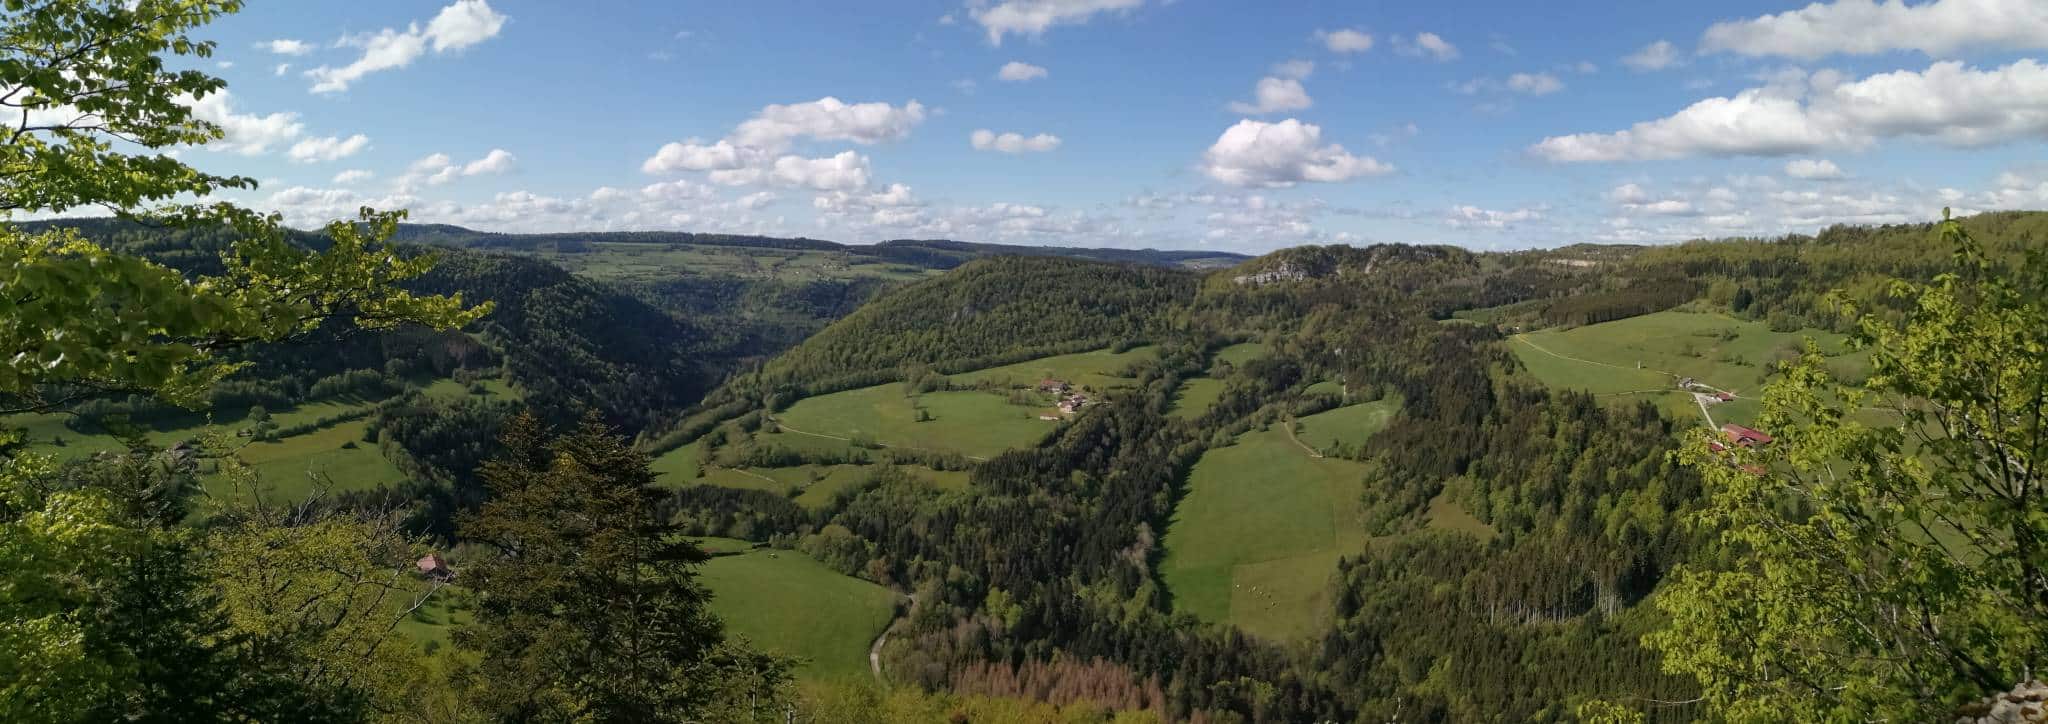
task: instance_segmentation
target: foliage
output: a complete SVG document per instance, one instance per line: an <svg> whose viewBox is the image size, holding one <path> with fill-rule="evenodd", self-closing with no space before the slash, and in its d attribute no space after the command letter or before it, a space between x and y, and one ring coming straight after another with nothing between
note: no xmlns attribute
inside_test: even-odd
<svg viewBox="0 0 2048 724"><path fill-rule="evenodd" d="M1688 567L1657 600L1672 619L1671 628L1645 639L1665 654L1667 668L1698 677L1710 703L1724 716L1738 720L1881 718L1927 721L1947 715L1960 703L2005 690L2048 662L2048 521L2042 507L2044 416L2048 408L2048 257L2034 250L2020 270L2003 270L1954 219L1937 227L1956 252L1953 269L1928 283L1894 282L1887 293L1907 309L1900 323L1836 297L1860 317L1855 342L1872 350L1870 378L1854 388L1832 380L1814 347L1768 389L1763 422L1778 440L1770 446L1714 453L1702 434L1689 444L1684 458L1708 480L1712 504L1698 515L1701 524L1723 531L1718 557ZM1880 406L1904 416L1900 426L1871 427L1852 418L1864 406Z"/></svg>
<svg viewBox="0 0 2048 724"><path fill-rule="evenodd" d="M645 457L591 419L566 436L548 440L537 419L521 414L505 428L505 456L487 463L482 476L495 497L459 527L464 539L487 545L495 553L471 564L463 575L477 602L474 623L456 633L457 646L476 655L457 675L470 705L500 719L690 721L722 707L745 705L739 713L750 719L772 716L788 663L765 658L724 640L720 622L706 609L709 593L698 583L696 568L707 556L662 515Z"/></svg>

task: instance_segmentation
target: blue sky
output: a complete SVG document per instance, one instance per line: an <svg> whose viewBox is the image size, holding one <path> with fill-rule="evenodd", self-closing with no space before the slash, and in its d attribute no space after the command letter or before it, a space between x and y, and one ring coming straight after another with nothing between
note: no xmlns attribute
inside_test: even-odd
<svg viewBox="0 0 2048 724"><path fill-rule="evenodd" d="M184 157L206 170L254 176L263 187L235 198L308 227L366 205L411 208L414 219L506 231L653 229L811 236L859 244L897 238L1260 251L1304 243L1439 242L1493 249L1815 231L1828 224L1929 220L1944 203L1968 210L2048 207L2048 64L2048 4L2033 0L1769 2L1228 2L1192 0L1015 0L870 2L594 3L434 0L426 2L259 3L204 30L220 47L205 66L230 84L198 107L230 136Z"/></svg>

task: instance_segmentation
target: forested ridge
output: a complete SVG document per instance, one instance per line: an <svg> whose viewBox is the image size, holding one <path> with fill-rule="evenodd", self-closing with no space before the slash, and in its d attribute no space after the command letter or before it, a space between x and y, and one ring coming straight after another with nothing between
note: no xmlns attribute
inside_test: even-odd
<svg viewBox="0 0 2048 724"><path fill-rule="evenodd" d="M1482 254L1448 245L1303 246L1248 260L1199 252L1076 250L904 240L859 249L816 240L640 232L508 236L402 223L406 212L366 209L311 232L217 199L255 180L203 172L174 152L227 137L192 106L226 86L199 69L216 47L192 33L241 5L233 0L106 0L12 5L0 20L18 127L0 143L0 217L110 208L120 217L0 224L0 554L0 720L57 724L114 721L927 721L1300 722L1996 721L2027 704L2048 661L2048 481L2048 214L2011 212L1773 238ZM1533 341L1582 344L1603 361L1556 354ZM1742 373L1742 395L1693 375ZM1705 371L1650 370L1643 357ZM832 678L806 652L835 657Z"/></svg>

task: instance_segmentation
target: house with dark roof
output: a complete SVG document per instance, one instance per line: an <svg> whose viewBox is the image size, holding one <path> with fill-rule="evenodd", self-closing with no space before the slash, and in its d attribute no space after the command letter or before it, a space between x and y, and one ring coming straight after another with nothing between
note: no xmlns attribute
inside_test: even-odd
<svg viewBox="0 0 2048 724"><path fill-rule="evenodd" d="M441 582L449 581L454 577L454 573L437 553L431 553L416 561L416 567L421 574L429 579Z"/></svg>

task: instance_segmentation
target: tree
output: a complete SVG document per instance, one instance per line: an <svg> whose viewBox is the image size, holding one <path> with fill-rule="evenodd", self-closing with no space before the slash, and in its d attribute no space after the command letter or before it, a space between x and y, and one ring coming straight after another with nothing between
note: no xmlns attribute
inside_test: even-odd
<svg viewBox="0 0 2048 724"><path fill-rule="evenodd" d="M222 82L197 71L167 71L164 56L207 57L213 45L190 38L189 31L241 6L237 0L51 0L9 3L0 15L0 104L11 120L0 134L0 344L11 352L0 364L0 413L59 411L84 400L134 394L197 408L213 385L240 366L226 354L252 343L291 340L336 317L373 329L413 323L448 329L476 319L488 309L464 307L459 297L416 295L396 286L429 270L431 257L401 255L384 243L403 214L363 210L358 221L329 225L326 248L317 251L293 244L277 218L222 203L173 203L255 183L197 171L166 151L222 138L222 129L196 116L193 107L221 89ZM358 686L331 687L294 676L307 662L263 648L258 634L237 629L211 593L195 531L183 526L192 488L188 459L142 451L65 472L45 456L13 450L0 454L0 718L8 721L213 720L323 721L358 718L366 695ZM17 212L53 213L94 205L149 224L228 227L236 233L215 274L194 278L136 256L116 253L64 228L30 232L5 220ZM21 437L0 432L0 451Z"/></svg>
<svg viewBox="0 0 2048 724"><path fill-rule="evenodd" d="M1761 425L1778 439L1768 447L1715 453L1701 434L1682 455L1709 483L1711 500L1698 522L1721 529L1720 566L1688 565L1658 599L1672 625L1645 640L1663 652L1666 669L1698 677L1710 706L1732 720L1931 720L1952 716L1956 705L2007 689L2048 665L2048 496L2041 466L2048 436L2048 256L2034 250L2017 270L1995 263L1953 218L1942 221L1938 235L1956 248L1956 269L1927 283L1894 282L1889 295L1909 309L1900 323L1832 297L1859 320L1855 341L1871 351L1872 372L1860 387L1836 383L1813 346L1767 390ZM1870 422L1874 410L1897 416L1883 422Z"/></svg>
<svg viewBox="0 0 2048 724"><path fill-rule="evenodd" d="M476 662L457 674L475 708L505 719L553 721L668 721L757 719L777 714L787 665L724 640L721 623L705 607L711 595L696 580L696 566L709 558L663 512L646 456L591 417L569 434L550 440L535 417L524 413L508 424L503 438L504 456L486 463L482 475L494 498L460 524L461 538L489 546L496 553L471 564L463 575L477 602L474 622L456 633L456 641Z"/></svg>

